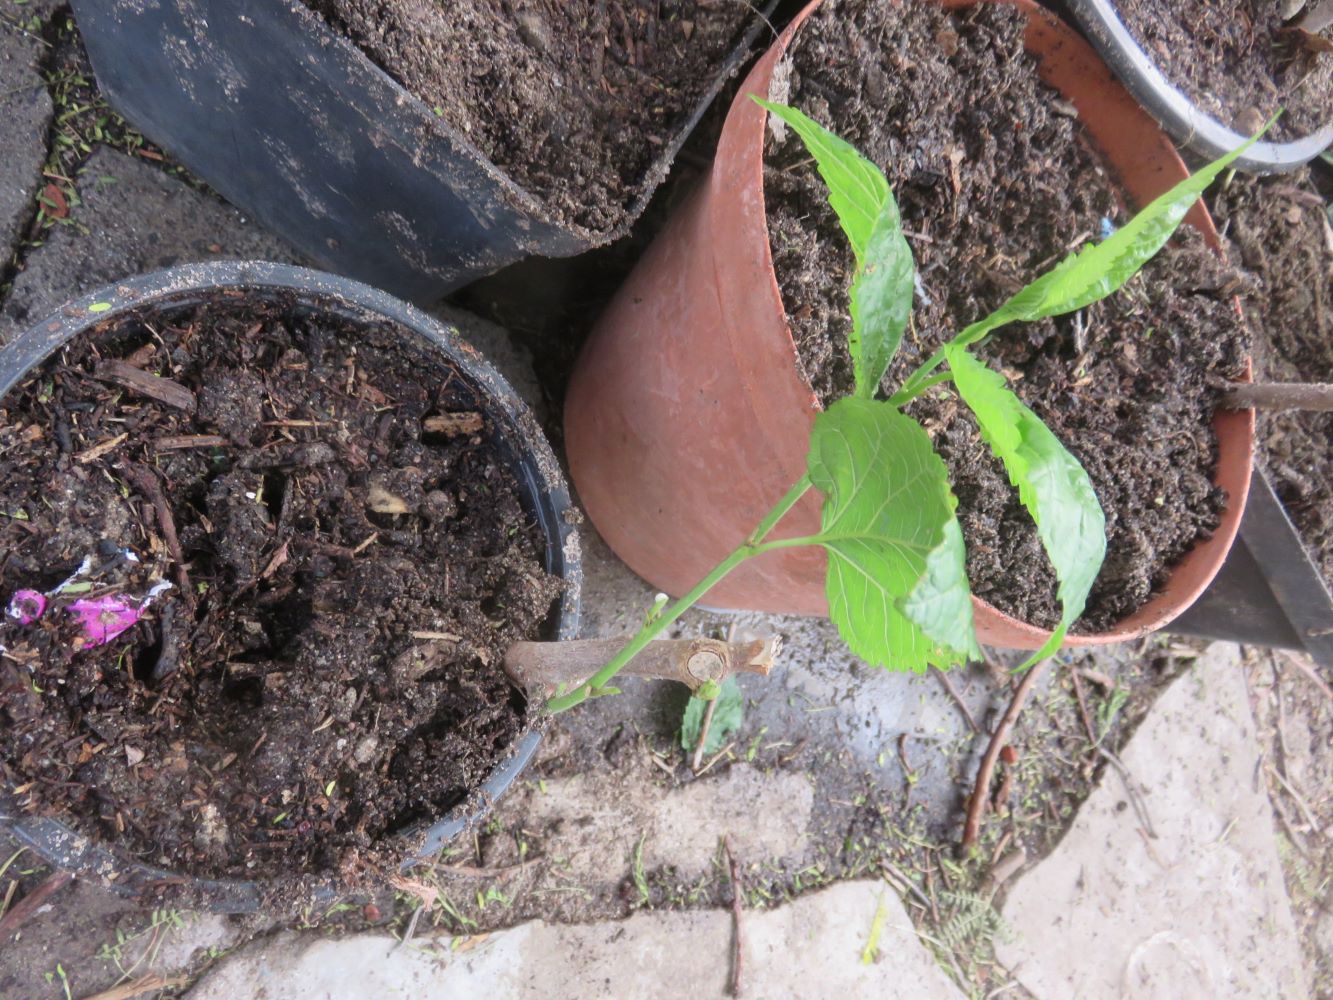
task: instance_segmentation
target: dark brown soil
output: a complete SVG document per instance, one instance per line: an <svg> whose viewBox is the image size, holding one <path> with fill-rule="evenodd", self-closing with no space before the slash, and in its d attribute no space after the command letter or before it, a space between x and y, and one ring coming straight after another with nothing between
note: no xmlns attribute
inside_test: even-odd
<svg viewBox="0 0 1333 1000"><path fill-rule="evenodd" d="M1256 341L1256 364L1264 378L1277 381L1333 381L1333 230L1325 214L1326 202L1312 183L1307 169L1296 174L1253 180L1238 175L1214 193L1213 207L1218 223L1230 241L1236 261L1253 277L1255 287L1245 300ZM1286 508L1333 587L1333 413L1280 413L1260 415L1259 438L1263 457Z"/></svg>
<svg viewBox="0 0 1333 1000"><path fill-rule="evenodd" d="M71 345L3 401L0 420L0 601L25 588L49 592L91 555L98 568L79 577L82 600L110 593L140 596L158 579L174 584L132 629L103 646L84 645L65 593L32 625L0 618L0 787L15 789L25 810L75 818L79 828L122 844L146 861L193 874L252 877L333 872L350 881L402 858L390 836L423 818L438 817L472 791L527 723L526 706L498 666L508 642L540 633L559 587L542 569L543 542L477 413L477 400L443 360L383 329L353 334L336 321L252 303L210 305ZM161 375L144 395L110 358ZM170 528L155 512L154 499L169 510ZM185 562L172 558L172 527ZM132 550L139 562L115 558L119 549Z"/></svg>
<svg viewBox="0 0 1333 1000"><path fill-rule="evenodd" d="M1333 53L1316 51L1320 41L1309 45L1284 27L1279 0L1116 0L1116 7L1126 27L1167 78L1210 115L1241 134L1251 134L1281 108L1286 110L1269 137L1290 140L1306 136L1333 120ZM1333 44L1333 30L1326 29L1317 38Z"/></svg>
<svg viewBox="0 0 1333 1000"><path fill-rule="evenodd" d="M618 227L643 187L653 161L702 98L755 14L747 3L688 0L451 0L304 0L398 80L560 218L599 233Z"/></svg>
<svg viewBox="0 0 1333 1000"><path fill-rule="evenodd" d="M1113 186L1064 102L1037 81L1023 48L1021 20L1013 9L988 4L951 16L932 3L833 2L808 21L793 50L792 103L848 138L886 171L901 206L921 279L911 328L881 388L887 394L944 339L987 312L1074 247L1122 217ZM1111 625L1142 605L1194 541L1214 528L1224 499L1212 484L1216 444L1211 428L1215 381L1239 373L1247 342L1229 296L1236 281L1191 231L1185 233L1120 294L1071 318L1005 329L979 349L1087 468L1107 515L1109 554L1078 629L1086 631ZM847 289L854 260L805 154L793 138L770 152L766 183L769 228L776 269L804 373L825 404L851 390ZM1048 627L1058 620L1054 577L1029 516L952 392L940 389L910 406L949 465L968 547L968 570L974 593L1012 615Z"/></svg>

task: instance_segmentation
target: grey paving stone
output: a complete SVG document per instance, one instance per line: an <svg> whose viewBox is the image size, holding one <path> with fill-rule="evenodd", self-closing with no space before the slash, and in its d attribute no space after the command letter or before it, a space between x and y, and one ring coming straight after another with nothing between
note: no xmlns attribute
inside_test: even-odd
<svg viewBox="0 0 1333 1000"><path fill-rule="evenodd" d="M47 136L52 113L52 102L37 67L41 41L18 23L20 19L8 10L0 13L0 244L7 261L31 215L47 151Z"/></svg>
<svg viewBox="0 0 1333 1000"><path fill-rule="evenodd" d="M242 258L299 262L295 251L226 204L129 155L101 147L87 161L77 180L79 203L72 208L71 224L54 226L41 246L30 252L0 317L0 343L74 296L107 282L179 263Z"/></svg>
<svg viewBox="0 0 1333 1000"><path fill-rule="evenodd" d="M507 814L520 815L526 828L553 830L544 846L546 853L561 858L560 879L585 884L620 879L623 863L637 853L646 870L670 865L685 879L705 874L717 853L719 839L728 835L738 857L754 861L797 861L805 854L815 786L807 776L789 772L769 771L739 764L720 775L666 791L647 780L631 780L609 786L601 776L577 775L522 787Z"/></svg>
<svg viewBox="0 0 1333 1000"><path fill-rule="evenodd" d="M1260 749L1237 648L1217 643L1161 696L1121 755L1127 777L1110 766L1055 852L1017 881L1002 911L1011 937L997 942L996 955L1037 998L1167 997L1298 998L1306 996L1299 947L1279 860L1271 810L1259 770ZM1127 779L1139 792L1128 794Z"/></svg>
<svg viewBox="0 0 1333 1000"><path fill-rule="evenodd" d="M187 995L193 1000L220 1000L261 996L268 1000L357 1000L368 996L534 998L549 1000L712 998L726 996L732 949L732 919L726 911L646 912L625 920L579 925L553 925L540 920L476 938L419 940L404 948L387 936L361 935L333 941L318 935L285 934L250 946L220 963ZM862 881L839 884L773 910L744 914L744 995L751 998L829 998L874 997L886 1000L951 1000L962 997L917 937L897 897L880 882ZM861 960L878 913L880 928L876 961Z"/></svg>

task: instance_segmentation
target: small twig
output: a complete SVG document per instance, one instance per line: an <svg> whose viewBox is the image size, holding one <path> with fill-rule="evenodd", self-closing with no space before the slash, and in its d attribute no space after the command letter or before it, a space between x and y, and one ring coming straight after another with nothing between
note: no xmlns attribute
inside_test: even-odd
<svg viewBox="0 0 1333 1000"><path fill-rule="evenodd" d="M0 921L0 940L16 931L24 924L54 895L75 878L71 872L56 872L48 877L11 908Z"/></svg>
<svg viewBox="0 0 1333 1000"><path fill-rule="evenodd" d="M166 979L155 973L150 973L134 981L120 985L88 997L84 1000L133 1000L138 997L161 990L184 986L189 980L185 977Z"/></svg>
<svg viewBox="0 0 1333 1000"><path fill-rule="evenodd" d="M1313 667L1301 657L1286 650L1279 650L1280 659L1304 674L1321 692L1328 699L1333 700L1333 690L1318 674Z"/></svg>
<svg viewBox="0 0 1333 1000"><path fill-rule="evenodd" d="M1094 748L1099 744L1099 738L1095 730L1087 704L1081 676L1079 670L1073 670L1070 674L1073 688L1080 713L1090 743Z"/></svg>
<svg viewBox="0 0 1333 1000"><path fill-rule="evenodd" d="M930 671L935 675L962 713L973 732L978 734L981 730L979 726L966 703L953 685L947 674L941 670Z"/></svg>
<svg viewBox="0 0 1333 1000"><path fill-rule="evenodd" d="M700 769L709 731L719 698L714 698L707 703L691 760L691 770L697 774Z"/></svg>
<svg viewBox="0 0 1333 1000"><path fill-rule="evenodd" d="M1279 770L1271 764L1265 764L1266 769L1272 774L1291 797L1303 815L1306 821L1310 826L1313 833L1323 837L1325 833L1313 811L1305 799Z"/></svg>
<svg viewBox="0 0 1333 1000"><path fill-rule="evenodd" d="M432 870L451 876L462 878L500 878L519 872L542 862L545 858L534 858L515 864L497 868L488 868L464 865L438 864L432 866Z"/></svg>
<svg viewBox="0 0 1333 1000"><path fill-rule="evenodd" d="M183 598L190 608L194 609L194 593L186 567L182 549L176 530L173 514L156 474L145 466L127 461L121 464L122 473L134 488L151 502L164 543L176 567L177 583L181 589Z"/></svg>
<svg viewBox="0 0 1333 1000"><path fill-rule="evenodd" d="M1145 802L1135 783L1134 777L1117 755L1098 745L1096 749L1099 755L1113 766L1121 778L1124 787L1141 825L1145 837L1157 840L1157 835Z"/></svg>
<svg viewBox="0 0 1333 1000"><path fill-rule="evenodd" d="M161 452L174 451L201 448L215 448L226 447L231 444L228 438L218 435L201 434L197 435L169 435L160 437L154 440L153 445L155 452Z"/></svg>
<svg viewBox="0 0 1333 1000"><path fill-rule="evenodd" d="M960 848L966 852L977 842L981 822L996 761L1007 742L1011 730L1030 694L1050 662L1048 658L1033 666L1023 677L993 735L979 767L973 792L968 805Z"/></svg>
<svg viewBox="0 0 1333 1000"><path fill-rule="evenodd" d="M733 957L731 973L730 990L732 996L739 999L742 995L742 984L744 945L743 932L743 899L738 865L731 846L729 835L724 835L723 844L728 860L732 892L733 942Z"/></svg>
<svg viewBox="0 0 1333 1000"><path fill-rule="evenodd" d="M1237 386L1229 392L1222 402L1226 409L1260 409L1270 411L1298 410L1328 412L1333 411L1333 383L1248 383Z"/></svg>

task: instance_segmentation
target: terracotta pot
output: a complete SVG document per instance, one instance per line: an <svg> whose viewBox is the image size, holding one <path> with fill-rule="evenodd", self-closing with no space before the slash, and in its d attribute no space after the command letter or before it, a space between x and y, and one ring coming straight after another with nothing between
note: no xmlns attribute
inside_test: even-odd
<svg viewBox="0 0 1333 1000"><path fill-rule="evenodd" d="M765 214L762 169L766 115L747 95L766 95L772 72L803 20L819 5L813 0L751 70L729 112L710 174L653 243L599 321L568 388L565 430L572 479L595 526L618 555L637 573L669 594L684 593L740 542L804 471L809 429L820 408L812 389L797 372L796 352L773 269ZM1074 32L1029 0L1006 0L1027 14L1026 47L1038 60L1038 73L1071 103L1132 204L1143 205L1188 174L1169 139ZM1253 412L1220 412L1215 422L1220 455L1215 480L1230 497L1217 531L1182 558L1162 591L1110 631L1069 637L1078 646L1131 639L1162 627L1190 605L1210 583L1235 539L1249 484L1254 434ZM765 553L743 565L705 597L711 607L826 616L825 555L816 548ZM977 634L985 644L1037 649L1049 634L975 599ZM794 537L818 530L820 497L811 490L772 536ZM1201 201L1186 218L1218 249L1217 233Z"/></svg>

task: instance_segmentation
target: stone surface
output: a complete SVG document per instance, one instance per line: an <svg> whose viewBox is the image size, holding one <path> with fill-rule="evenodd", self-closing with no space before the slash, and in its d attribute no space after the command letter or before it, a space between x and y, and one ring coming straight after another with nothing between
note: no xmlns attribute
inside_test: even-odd
<svg viewBox="0 0 1333 1000"><path fill-rule="evenodd" d="M800 859L807 847L806 835L813 804L813 784L806 776L790 772L766 772L739 763L717 778L706 778L664 792L650 781L628 781L610 793L605 779L583 775L545 781L543 786L525 788L514 808L526 827L555 829L544 850L563 859L561 877L575 881L603 881L609 873L618 881L626 862L642 847L640 859L645 870L671 865L687 880L704 873L717 855L719 839L728 834L737 856L748 861Z"/></svg>
<svg viewBox="0 0 1333 1000"><path fill-rule="evenodd" d="M219 1000L257 996L270 1000L350 1000L371 996L481 996L501 998L640 998L721 997L726 995L732 951L732 918L726 911L647 912L622 921L560 926L537 921L478 938L421 940L402 948L390 937L366 934L339 940L288 934L257 943L222 962L187 995L194 1000ZM875 997L887 1000L943 1000L962 997L918 939L897 898L881 882L845 882L772 910L744 914L744 995L751 997ZM876 962L861 961L878 913L881 927Z"/></svg>
<svg viewBox="0 0 1333 1000"><path fill-rule="evenodd" d="M225 203L131 156L102 147L89 158L77 180L79 203L72 208L72 224L56 226L47 233L44 243L28 255L24 270L16 276L12 293L0 317L0 343L10 338L15 330L35 321L67 299L107 282L184 262L242 258L297 262L296 252Z"/></svg>
<svg viewBox="0 0 1333 1000"><path fill-rule="evenodd" d="M5 264L34 211L34 203L47 153L47 135L52 113L52 102L37 67L41 41L25 25L28 19L19 16L11 8L0 12L0 241Z"/></svg>
<svg viewBox="0 0 1333 1000"><path fill-rule="evenodd" d="M997 943L997 956L1037 998L1166 997L1304 998L1300 953L1279 862L1270 806L1259 773L1259 749L1238 652L1235 646L1217 644L1163 694L1120 757L1139 791L1140 809L1117 771L1110 766L1057 849L1015 884L1002 911L1012 938Z"/></svg>

